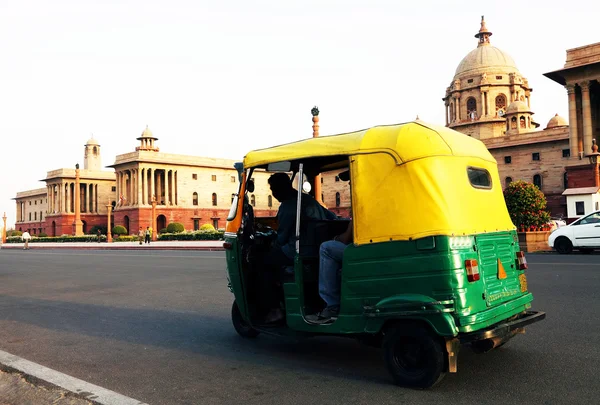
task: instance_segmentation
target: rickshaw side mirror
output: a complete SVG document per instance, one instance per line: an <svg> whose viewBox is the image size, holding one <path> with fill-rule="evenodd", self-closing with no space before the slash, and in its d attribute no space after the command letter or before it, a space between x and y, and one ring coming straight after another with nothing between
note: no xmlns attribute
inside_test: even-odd
<svg viewBox="0 0 600 405"><path fill-rule="evenodd" d="M305 181L302 186L302 189L305 193L309 193L311 191L312 187L310 183L311 182Z"/></svg>
<svg viewBox="0 0 600 405"><path fill-rule="evenodd" d="M251 193L254 192L255 188L254 182L253 179L249 179L246 184L246 190Z"/></svg>

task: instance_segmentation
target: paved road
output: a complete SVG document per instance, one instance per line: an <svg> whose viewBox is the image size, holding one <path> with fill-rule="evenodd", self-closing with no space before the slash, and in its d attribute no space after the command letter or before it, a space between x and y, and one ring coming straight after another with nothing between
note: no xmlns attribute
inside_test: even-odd
<svg viewBox="0 0 600 405"><path fill-rule="evenodd" d="M467 350L460 352L458 374L449 375L433 390L417 391L393 386L383 364L379 350L361 347L352 340L336 338L316 338L299 341L280 340L262 336L251 342L236 335L230 323L229 313L232 297L226 288L223 252L163 252L42 250L36 251L0 250L0 349L75 377L151 404L304 404L309 403L410 404L497 404L516 403L549 404L589 404L597 402L600 391L596 370L600 360L600 332L598 291L600 287L600 254L560 256L553 254L529 255L528 283L536 298L534 308L546 311L548 319L529 328L526 335L518 336L501 349L482 355L476 355Z"/></svg>

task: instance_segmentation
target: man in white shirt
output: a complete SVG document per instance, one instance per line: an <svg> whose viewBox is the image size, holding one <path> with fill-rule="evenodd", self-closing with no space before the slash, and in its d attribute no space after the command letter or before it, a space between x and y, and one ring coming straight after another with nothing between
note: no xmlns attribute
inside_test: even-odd
<svg viewBox="0 0 600 405"><path fill-rule="evenodd" d="M24 242L24 250L29 249L29 242L31 238L31 235L26 231L21 234L23 235L21 235Z"/></svg>

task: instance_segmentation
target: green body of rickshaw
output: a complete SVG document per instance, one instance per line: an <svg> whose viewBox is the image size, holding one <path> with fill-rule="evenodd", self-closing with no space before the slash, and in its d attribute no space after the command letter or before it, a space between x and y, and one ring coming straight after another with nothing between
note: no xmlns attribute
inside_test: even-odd
<svg viewBox="0 0 600 405"><path fill-rule="evenodd" d="M417 121L405 124L377 127L352 133L314 138L248 153L239 167L240 189L233 203L226 228L225 241L229 286L235 297L232 309L233 326L243 337L254 337L263 332L280 335L311 336L323 334L354 337L368 344L383 347L387 368L398 385L429 389L448 372L456 372L458 349L466 343L480 353L500 346L528 325L544 318L544 313L530 310L533 297L527 287L525 258L519 247L516 231L507 211L495 160L481 142L452 130ZM247 196L252 187L253 175L272 170L288 171L300 191L304 181L320 174L350 171L354 242L345 249L342 268L340 313L335 323L313 324L306 318L318 304L318 245L344 230L348 221L305 220L298 212L297 250L291 276L282 282L286 322L278 325L264 324L255 304L261 293L253 279L262 269L259 257L268 248L273 218L254 217Z"/></svg>

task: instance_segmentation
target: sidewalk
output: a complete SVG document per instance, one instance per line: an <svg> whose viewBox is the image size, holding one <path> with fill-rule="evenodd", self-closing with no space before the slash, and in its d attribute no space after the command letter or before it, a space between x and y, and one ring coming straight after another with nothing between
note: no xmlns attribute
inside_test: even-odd
<svg viewBox="0 0 600 405"><path fill-rule="evenodd" d="M52 249L66 249L89 250L186 250L209 251L223 251L223 241L154 241L149 244L140 244L137 242L116 242L112 243L82 242L54 243L29 243L29 250ZM0 249L23 249L24 243L8 243L0 245Z"/></svg>

